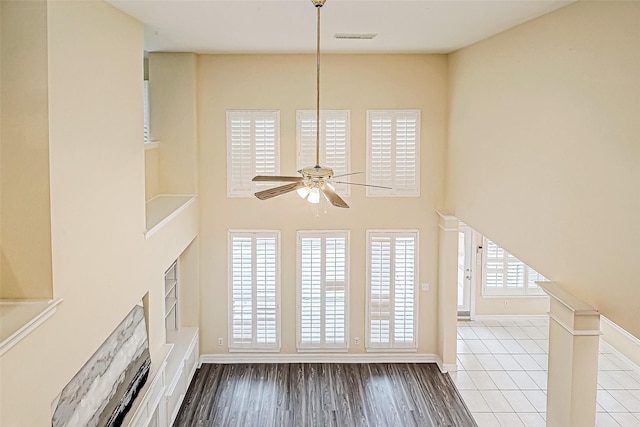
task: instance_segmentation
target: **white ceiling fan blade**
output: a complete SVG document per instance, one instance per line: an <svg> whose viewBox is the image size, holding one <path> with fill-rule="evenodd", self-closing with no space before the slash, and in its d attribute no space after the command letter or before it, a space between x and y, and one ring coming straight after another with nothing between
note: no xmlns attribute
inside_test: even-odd
<svg viewBox="0 0 640 427"><path fill-rule="evenodd" d="M261 200L265 200L274 197L291 192L306 186L305 182L293 182L295 183L288 184L270 189L254 193L256 197Z"/></svg>
<svg viewBox="0 0 640 427"><path fill-rule="evenodd" d="M338 181L334 181L332 180L329 182L334 183L342 184L355 185L360 186L377 188L386 189L393 189L390 187L382 186L367 184L356 183L350 182Z"/></svg>
<svg viewBox="0 0 640 427"><path fill-rule="evenodd" d="M327 183L323 183L320 187L320 189L326 197L334 206L344 208L349 208L349 205L336 193L331 185Z"/></svg>
<svg viewBox="0 0 640 427"><path fill-rule="evenodd" d="M348 176L353 175L359 174L363 174L366 172L352 172L354 173L349 173L337 175L335 175L331 178L336 178Z"/></svg>
<svg viewBox="0 0 640 427"><path fill-rule="evenodd" d="M286 176L257 176L253 177L252 181L258 181L279 182L296 182L303 181L304 178L300 177Z"/></svg>

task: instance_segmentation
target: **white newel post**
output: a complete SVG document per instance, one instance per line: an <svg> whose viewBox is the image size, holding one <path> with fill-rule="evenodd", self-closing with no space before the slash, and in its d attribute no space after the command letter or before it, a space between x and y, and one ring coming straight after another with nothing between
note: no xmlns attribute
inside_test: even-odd
<svg viewBox="0 0 640 427"><path fill-rule="evenodd" d="M550 296L549 329L549 354L546 421L548 427L595 427L599 341L600 333L600 314L595 308L571 295L555 282L540 282L540 287Z"/></svg>
<svg viewBox="0 0 640 427"><path fill-rule="evenodd" d="M457 284L458 230L459 221L456 217L439 213L439 261L438 266L439 270L438 279L438 355L441 359L440 368L444 372L457 370L456 359L457 309Z"/></svg>

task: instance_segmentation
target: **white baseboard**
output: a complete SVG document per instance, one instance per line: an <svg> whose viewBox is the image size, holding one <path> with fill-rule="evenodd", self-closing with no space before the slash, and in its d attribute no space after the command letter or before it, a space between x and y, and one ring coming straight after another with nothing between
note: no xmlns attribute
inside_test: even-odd
<svg viewBox="0 0 640 427"><path fill-rule="evenodd" d="M635 366L640 366L640 339L636 337L607 318L601 315L600 317L601 323L601 331L603 326L605 326L602 337L602 343L613 349Z"/></svg>
<svg viewBox="0 0 640 427"><path fill-rule="evenodd" d="M549 317L547 313L542 315L475 315L472 320L480 321L489 320L502 321L531 320L547 320Z"/></svg>
<svg viewBox="0 0 640 427"><path fill-rule="evenodd" d="M396 353L392 354L386 353L349 354L331 353L303 353L291 354L257 353L228 353L226 354L204 354L200 356L200 363L232 364L237 363L437 363L441 370L450 366L448 365L441 366L438 360L438 356L433 354L417 354L413 353L409 354Z"/></svg>
<svg viewBox="0 0 640 427"><path fill-rule="evenodd" d="M444 364L442 360L439 356L440 355L434 355L435 359L436 357L436 362L442 374L443 373L452 372L456 372L457 370L457 364Z"/></svg>

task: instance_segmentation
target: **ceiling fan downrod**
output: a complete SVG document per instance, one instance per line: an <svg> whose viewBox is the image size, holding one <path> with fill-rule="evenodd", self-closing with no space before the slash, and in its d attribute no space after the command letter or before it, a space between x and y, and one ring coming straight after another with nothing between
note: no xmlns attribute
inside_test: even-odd
<svg viewBox="0 0 640 427"><path fill-rule="evenodd" d="M317 64L316 71L316 138L316 168L320 167L319 155L320 135L320 13L321 15L320 8L324 5L326 0L311 0L317 10L317 32L316 55L316 60Z"/></svg>

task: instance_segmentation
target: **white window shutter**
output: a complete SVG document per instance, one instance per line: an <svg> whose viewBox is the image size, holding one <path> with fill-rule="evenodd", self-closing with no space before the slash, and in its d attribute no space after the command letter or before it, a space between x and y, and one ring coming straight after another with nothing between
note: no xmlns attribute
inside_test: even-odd
<svg viewBox="0 0 640 427"><path fill-rule="evenodd" d="M416 349L416 329L417 321L416 317L417 247L417 231L368 231L368 278L367 295L368 307L367 316L368 320L367 347L372 350L379 349Z"/></svg>
<svg viewBox="0 0 640 427"><path fill-rule="evenodd" d="M540 295L544 293L535 283L537 281L547 281L547 279L543 276L495 243L485 237L483 241L483 294L488 295L502 296L517 295Z"/></svg>
<svg viewBox="0 0 640 427"><path fill-rule="evenodd" d="M234 350L279 350L279 232L253 232L229 231L230 293L230 326L229 349Z"/></svg>
<svg viewBox="0 0 640 427"><path fill-rule="evenodd" d="M269 183L252 183L252 178L257 175L279 175L279 111L268 111L227 111L227 197L252 197L254 192L269 187Z"/></svg>
<svg viewBox="0 0 640 427"><path fill-rule="evenodd" d="M349 173L350 117L350 112L346 110L320 110L320 166L332 167L335 175L343 175ZM298 156L297 169L316 165L316 110L298 110L296 115ZM341 195L346 197L350 195L349 186L345 184L335 184L335 188ZM348 181L349 177L345 177L343 181Z"/></svg>
<svg viewBox="0 0 640 427"><path fill-rule="evenodd" d="M369 314L370 318L369 325L370 330L369 334L370 346L385 346L391 343L391 288L392 282L391 271L392 267L391 248L391 238L387 236L372 236L370 243L370 265L369 269L370 277L369 290L370 294L369 301Z"/></svg>
<svg viewBox="0 0 640 427"><path fill-rule="evenodd" d="M369 110L367 114L367 183L372 185L388 187L392 189L384 189L372 187L367 187L367 196L419 196L420 192L419 184L420 180L420 110Z"/></svg>
<svg viewBox="0 0 640 427"><path fill-rule="evenodd" d="M321 350L326 349L347 349L346 325L348 288L348 232L318 232L298 231L298 238L298 348L302 350L307 349Z"/></svg>

